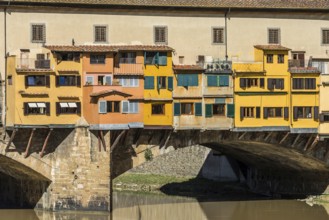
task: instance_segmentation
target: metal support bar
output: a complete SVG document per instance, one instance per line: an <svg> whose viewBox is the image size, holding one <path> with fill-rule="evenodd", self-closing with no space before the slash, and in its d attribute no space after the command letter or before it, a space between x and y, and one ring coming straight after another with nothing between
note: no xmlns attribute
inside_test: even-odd
<svg viewBox="0 0 329 220"><path fill-rule="evenodd" d="M50 129L44 142L42 149L40 153L40 154L41 159L44 155L44 152L46 148L49 138L53 130L54 129Z"/></svg>
<svg viewBox="0 0 329 220"><path fill-rule="evenodd" d="M240 140L245 136L247 132L245 132L240 136L237 138Z"/></svg>
<svg viewBox="0 0 329 220"><path fill-rule="evenodd" d="M293 143L291 147L294 148L296 143L297 143L298 139L300 138L301 134L298 134Z"/></svg>
<svg viewBox="0 0 329 220"><path fill-rule="evenodd" d="M265 142L269 139L273 132L271 131L265 138L264 140Z"/></svg>
<svg viewBox="0 0 329 220"><path fill-rule="evenodd" d="M18 129L14 129L12 134L11 135L10 139L6 147L5 152L7 152L12 142L13 141L15 136Z"/></svg>
<svg viewBox="0 0 329 220"><path fill-rule="evenodd" d="M26 146L25 157L24 155L25 159L28 155L29 150L31 145L33 136L36 129L34 127L31 132L27 147Z"/></svg>
<svg viewBox="0 0 329 220"><path fill-rule="evenodd" d="M313 138L313 135L309 135L311 136L309 137L307 142L303 150L306 151L309 146L310 145Z"/></svg>
<svg viewBox="0 0 329 220"><path fill-rule="evenodd" d="M280 144L282 144L288 137L290 133L291 132L287 132L285 136L283 137L279 143Z"/></svg>
<svg viewBox="0 0 329 220"><path fill-rule="evenodd" d="M102 130L100 130L100 134L101 140L103 147L104 151L106 151L106 143L105 145L104 135Z"/></svg>

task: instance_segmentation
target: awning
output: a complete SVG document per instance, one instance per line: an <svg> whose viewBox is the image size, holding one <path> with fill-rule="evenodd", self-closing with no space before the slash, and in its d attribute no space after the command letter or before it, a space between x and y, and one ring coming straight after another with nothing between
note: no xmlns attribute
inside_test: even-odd
<svg viewBox="0 0 329 220"><path fill-rule="evenodd" d="M68 106L71 108L77 108L77 104L74 102L70 103L68 103Z"/></svg>
<svg viewBox="0 0 329 220"><path fill-rule="evenodd" d="M37 106L40 108L46 108L46 107L45 103L37 103Z"/></svg>
<svg viewBox="0 0 329 220"><path fill-rule="evenodd" d="M69 103L59 103L60 105L60 107L65 108L69 107L68 104Z"/></svg>
<svg viewBox="0 0 329 220"><path fill-rule="evenodd" d="M28 106L31 108L37 108L37 104L35 103L28 103Z"/></svg>

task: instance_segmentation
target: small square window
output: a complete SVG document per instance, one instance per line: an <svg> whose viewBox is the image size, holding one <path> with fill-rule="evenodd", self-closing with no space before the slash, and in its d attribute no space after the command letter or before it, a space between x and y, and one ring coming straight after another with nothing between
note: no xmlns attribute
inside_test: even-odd
<svg viewBox="0 0 329 220"><path fill-rule="evenodd" d="M94 42L99 43L106 43L107 41L107 27L106 25L103 25L99 26L94 26Z"/></svg>
<svg viewBox="0 0 329 220"><path fill-rule="evenodd" d="M168 44L168 30L167 26L155 26L154 29L154 43L157 44Z"/></svg>
<svg viewBox="0 0 329 220"><path fill-rule="evenodd" d="M329 29L322 29L322 44L329 44Z"/></svg>
<svg viewBox="0 0 329 220"><path fill-rule="evenodd" d="M267 63L273 63L273 54L267 54Z"/></svg>
<svg viewBox="0 0 329 220"><path fill-rule="evenodd" d="M193 109L194 111L193 104L194 103L181 103L181 114L184 115L192 115L194 114Z"/></svg>
<svg viewBox="0 0 329 220"><path fill-rule="evenodd" d="M271 44L280 44L280 29L276 28L271 28L269 29L268 30L268 43Z"/></svg>
<svg viewBox="0 0 329 220"><path fill-rule="evenodd" d="M165 113L165 104L152 104L152 115L164 115Z"/></svg>
<svg viewBox="0 0 329 220"><path fill-rule="evenodd" d="M223 44L224 42L224 28L221 28L217 27L219 28L215 27L217 28L212 28L212 43L217 44Z"/></svg>
<svg viewBox="0 0 329 220"><path fill-rule="evenodd" d="M213 104L213 115L225 116L225 104Z"/></svg>
<svg viewBox="0 0 329 220"><path fill-rule="evenodd" d="M31 39L32 43L45 43L46 41L46 28L45 24L32 24L31 27Z"/></svg>

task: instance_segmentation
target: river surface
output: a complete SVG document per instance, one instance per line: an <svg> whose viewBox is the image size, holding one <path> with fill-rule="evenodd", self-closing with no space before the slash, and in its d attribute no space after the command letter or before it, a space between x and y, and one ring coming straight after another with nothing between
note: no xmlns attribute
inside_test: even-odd
<svg viewBox="0 0 329 220"><path fill-rule="evenodd" d="M138 220L224 220L329 220L329 213L324 206L317 205L309 206L305 202L293 200L262 200L240 201L201 201L191 198L177 197L158 195L150 195L118 192L114 194L113 202L114 209L113 213L93 212L58 212L54 213L35 210L6 210L4 209L0 210L0 220L37 220L41 219L48 220Z"/></svg>

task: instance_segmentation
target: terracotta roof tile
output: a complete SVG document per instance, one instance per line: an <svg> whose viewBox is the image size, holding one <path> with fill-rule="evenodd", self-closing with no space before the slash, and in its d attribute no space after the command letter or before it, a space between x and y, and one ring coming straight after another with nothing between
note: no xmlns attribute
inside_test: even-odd
<svg viewBox="0 0 329 220"><path fill-rule="evenodd" d="M279 50L286 51L291 50L291 49L284 47L280 45L255 45L254 47L258 49L265 50Z"/></svg>
<svg viewBox="0 0 329 220"><path fill-rule="evenodd" d="M104 8L104 6L130 6L151 7L172 7L203 8L250 8L263 9L261 8L270 9L329 9L328 0L164 0L97 0L16 0L14 1L10 1L12 5L26 3L24 4L35 3L51 4L57 6L61 4L65 5L72 4L79 6L89 5L96 6L100 8ZM4 2L5 4L10 0L5 0L1 2Z"/></svg>
<svg viewBox="0 0 329 220"><path fill-rule="evenodd" d="M176 70L187 70L185 71L190 70L197 70L201 71L205 69L204 68L198 65L174 65L173 69Z"/></svg>
<svg viewBox="0 0 329 220"><path fill-rule="evenodd" d="M130 94L126 93L115 90L103 90L103 91L92 93L91 92L90 97L106 96L109 95L116 95L114 94L120 95L124 97L133 96Z"/></svg>
<svg viewBox="0 0 329 220"><path fill-rule="evenodd" d="M290 69L289 67L289 72L292 73L321 73L318 68L314 67L291 67Z"/></svg>
<svg viewBox="0 0 329 220"><path fill-rule="evenodd" d="M107 52L128 51L174 51L171 47L163 45L78 45L74 46L68 45L46 45L44 47L52 51L59 52Z"/></svg>

